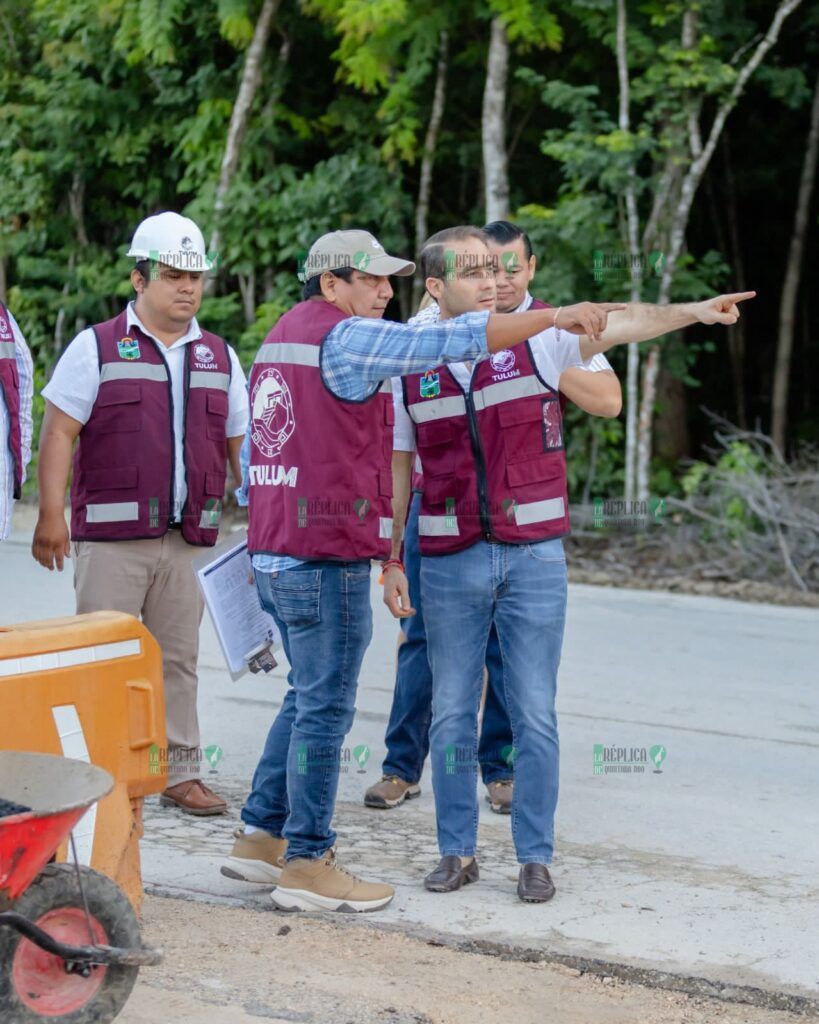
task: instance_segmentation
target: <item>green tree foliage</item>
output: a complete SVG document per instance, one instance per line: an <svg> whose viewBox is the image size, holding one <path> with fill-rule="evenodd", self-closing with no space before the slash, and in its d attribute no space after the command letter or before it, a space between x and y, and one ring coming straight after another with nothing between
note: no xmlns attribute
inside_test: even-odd
<svg viewBox="0 0 819 1024"><path fill-rule="evenodd" d="M594 253L624 250L623 191L630 163L638 170L638 200L645 218L667 165L688 161L682 130L692 109L709 114L732 86L745 49L768 24L770 4L699 0L696 43L687 49L679 41L682 5L673 0L629 1L629 47L633 84L631 133L618 129L613 4L606 0L582 0L560 5L525 0L281 0L221 223L218 282L202 308L201 320L236 343L246 363L277 317L299 296L298 257L318 234L336 227L363 226L376 232L388 248L407 254L411 246L420 154L430 113L440 32L450 38L446 106L436 153L429 230L483 220L480 121L490 21L500 16L511 45L507 138L513 210L531 234L540 261L534 292L557 304L584 298L622 298L628 292L628 277L599 274ZM262 0L11 0L0 11L0 284L34 351L41 383L62 349L83 326L115 314L129 295L127 243L140 218L164 208L194 216L211 236L215 195L230 117ZM759 69L731 120L735 191L746 276L765 296L748 316L747 392L751 414L766 419L772 354L766 346L774 320L811 88L819 3L804 1L771 58ZM673 296L688 299L731 284L736 257L723 222L728 197L720 157L698 196ZM720 337L703 330L668 348L671 367L694 397L689 413L696 455L707 432L697 407L706 405L730 416L733 408ZM569 424L573 494L581 495L588 482L590 450L596 448L594 490L617 489L622 469L622 428L574 415ZM793 371L799 380L790 421L795 436L816 437L816 314L805 301L800 312ZM408 314L409 291L403 287L391 315ZM678 468L657 465L670 487ZM649 274L647 299L656 287L656 275Z"/></svg>

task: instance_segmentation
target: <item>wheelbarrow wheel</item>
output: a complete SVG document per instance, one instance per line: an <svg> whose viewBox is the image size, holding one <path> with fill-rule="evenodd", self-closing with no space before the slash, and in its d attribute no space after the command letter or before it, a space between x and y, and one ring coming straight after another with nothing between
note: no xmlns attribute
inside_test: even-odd
<svg viewBox="0 0 819 1024"><path fill-rule="evenodd" d="M5 1024L43 1024L48 1021L64 1024L107 1024L115 1018L127 1000L136 980L139 967L120 965L92 966L87 977L76 971L68 972L64 960L45 951L10 928L0 928L0 1019ZM15 903L13 909L65 944L80 946L93 944L82 898L78 889L75 866L67 864L50 864ZM127 898L112 880L90 868L81 867L82 881L91 921L94 943L134 949L140 945L140 933L136 916Z"/></svg>

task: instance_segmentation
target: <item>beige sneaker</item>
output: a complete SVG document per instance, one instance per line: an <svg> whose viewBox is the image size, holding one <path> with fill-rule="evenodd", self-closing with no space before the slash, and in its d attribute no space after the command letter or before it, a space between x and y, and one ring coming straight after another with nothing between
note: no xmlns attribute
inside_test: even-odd
<svg viewBox="0 0 819 1024"><path fill-rule="evenodd" d="M490 805L492 811L499 814L511 814L514 782L510 779L508 780L501 780L490 783L486 786L487 793L486 798Z"/></svg>
<svg viewBox="0 0 819 1024"><path fill-rule="evenodd" d="M269 883L278 881L285 865L284 855L287 848L287 839L274 837L263 831L256 831L246 835L243 828L239 828L234 831L235 840L231 853L225 860L220 869L222 874L229 878L248 882Z"/></svg>
<svg viewBox="0 0 819 1024"><path fill-rule="evenodd" d="M420 785L409 783L395 775L384 775L380 781L372 786L366 791L364 799L365 806L382 809L388 809L398 806L405 800L413 799L421 794Z"/></svg>
<svg viewBox="0 0 819 1024"><path fill-rule="evenodd" d="M287 861L278 884L271 894L272 901L278 909L289 911L308 910L325 910L349 913L376 911L388 905L394 896L394 889L389 885L362 881L336 864L334 848L330 850L317 859L299 858Z"/></svg>

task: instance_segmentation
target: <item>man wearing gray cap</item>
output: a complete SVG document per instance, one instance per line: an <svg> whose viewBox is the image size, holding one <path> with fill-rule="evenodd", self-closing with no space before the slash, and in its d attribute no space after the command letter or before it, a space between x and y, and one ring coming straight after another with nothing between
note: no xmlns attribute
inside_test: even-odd
<svg viewBox="0 0 819 1024"><path fill-rule="evenodd" d="M333 855L336 835L331 826L344 738L353 722L358 674L371 637L370 560L389 558L392 529L392 424L395 419L389 378L441 364L476 358L511 346L553 325L552 309L502 316L479 311L434 324L408 325L380 321L393 292L388 276L413 274L414 263L388 255L371 233L358 230L329 232L314 243L305 262L303 300L280 319L259 350L250 375L251 420L243 449L243 486L249 503L249 545L261 603L276 619L290 665L289 689L269 733L242 816L244 825L221 872L238 880L279 883L271 895L276 906L288 910L371 911L386 906L395 894L391 886L361 881L337 866ZM582 303L562 311L560 321L576 333L598 336L612 307ZM403 614L411 614L406 578L398 561L398 592Z"/></svg>

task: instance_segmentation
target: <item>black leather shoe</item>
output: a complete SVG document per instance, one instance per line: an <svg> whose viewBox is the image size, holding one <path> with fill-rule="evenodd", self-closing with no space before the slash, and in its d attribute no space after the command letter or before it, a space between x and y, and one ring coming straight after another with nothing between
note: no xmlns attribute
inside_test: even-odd
<svg viewBox="0 0 819 1024"><path fill-rule="evenodd" d="M424 879L424 885L427 890L433 892L450 892L459 889L464 885L479 880L479 871L477 861L473 860L463 868L459 856L450 855L442 857L438 866Z"/></svg>
<svg viewBox="0 0 819 1024"><path fill-rule="evenodd" d="M545 864L535 863L528 863L521 866L517 889L517 893L520 899L526 902L539 903L549 901L554 895L556 890L550 876L549 870Z"/></svg>

